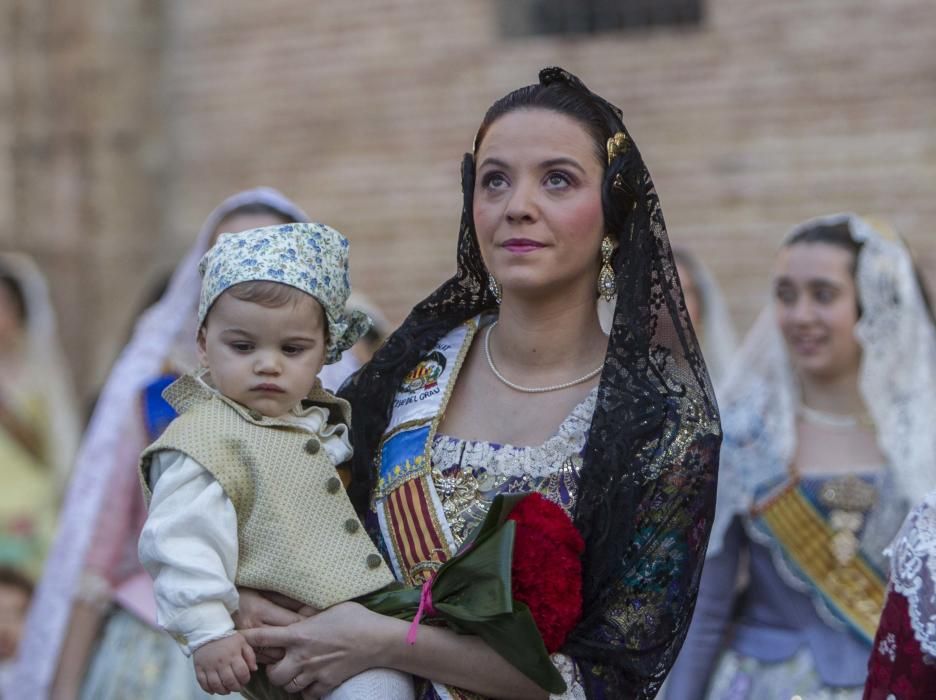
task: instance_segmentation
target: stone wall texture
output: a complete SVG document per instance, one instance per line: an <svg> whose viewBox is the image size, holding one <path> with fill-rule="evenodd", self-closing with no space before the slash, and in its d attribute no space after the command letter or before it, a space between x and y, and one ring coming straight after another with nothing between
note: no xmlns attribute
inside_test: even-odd
<svg viewBox="0 0 936 700"><path fill-rule="evenodd" d="M506 36L502 30L509 0L357 0L353 2L76 0L47 3L0 0L0 245L32 252L49 275L80 388L87 394L102 380L150 283L184 253L205 215L228 193L258 184L275 185L352 240L353 284L376 300L393 321L452 272L460 205L459 164L489 103L511 89L534 81L539 67L557 63L580 75L591 88L619 104L657 183L673 240L694 248L722 283L738 327L745 330L766 298L769 269L780 236L800 219L846 209L887 218L910 241L925 271L936 276L936 8L932 0L788 0L782 3L708 0L702 26L569 37Z"/></svg>

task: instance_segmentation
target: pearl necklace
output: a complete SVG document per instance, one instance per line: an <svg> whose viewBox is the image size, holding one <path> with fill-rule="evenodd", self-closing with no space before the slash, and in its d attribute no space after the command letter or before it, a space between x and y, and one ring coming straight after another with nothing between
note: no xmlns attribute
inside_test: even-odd
<svg viewBox="0 0 936 700"><path fill-rule="evenodd" d="M496 378L509 387L517 391L527 393L545 393L559 390L571 387L584 382L594 377L600 373L603 368L604 364L601 365L578 378L564 383L543 387L537 387L533 388L521 386L510 381L502 375L494 365L490 351L490 339L491 331L497 323L496 319L491 325L487 328L484 341L484 347L487 364Z"/></svg>
<svg viewBox="0 0 936 700"><path fill-rule="evenodd" d="M804 404L800 403L798 407L798 413L805 421L812 424L834 429L846 430L855 429L862 427L873 427L873 423L870 417L866 414L860 415L831 413L811 408Z"/></svg>

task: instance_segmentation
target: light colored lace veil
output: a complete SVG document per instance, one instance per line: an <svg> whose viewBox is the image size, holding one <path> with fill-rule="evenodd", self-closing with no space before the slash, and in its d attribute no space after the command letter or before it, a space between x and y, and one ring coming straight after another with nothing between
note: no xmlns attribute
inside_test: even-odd
<svg viewBox="0 0 936 700"><path fill-rule="evenodd" d="M863 351L859 382L860 390L876 429L879 447L887 460L888 478L892 479L899 499L915 504L932 488L936 474L936 432L931 425L936 412L936 332L924 303L911 256L902 241L889 231L875 229L865 220L852 214L838 214L807 221L789 233L785 241L816 225L847 224L854 241L862 244L857 263L856 281L862 313L854 331ZM719 396L725 437L722 448L717 509L708 551L710 557L720 552L728 526L735 516L749 512L757 485L786 473L795 450L795 424L799 392L771 302L758 318L730 368Z"/></svg>

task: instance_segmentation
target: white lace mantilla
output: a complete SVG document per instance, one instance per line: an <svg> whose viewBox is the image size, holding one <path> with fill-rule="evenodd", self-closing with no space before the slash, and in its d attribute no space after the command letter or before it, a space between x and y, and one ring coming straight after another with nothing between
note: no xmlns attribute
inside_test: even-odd
<svg viewBox="0 0 936 700"><path fill-rule="evenodd" d="M863 313L854 330L863 352L858 385L874 424L879 447L894 479L896 498L914 505L930 489L936 469L936 431L932 430L932 416L936 414L936 335L923 301L910 254L900 239L872 228L865 220L850 214L839 214L805 222L788 234L787 240L811 226L847 224L853 240L863 245L857 259L856 283ZM719 464L718 502L706 556L718 555L733 517L749 513L757 487L785 474L796 450L796 408L800 401L798 384L771 302L760 316L734 360L719 398L724 435Z"/></svg>
<svg viewBox="0 0 936 700"><path fill-rule="evenodd" d="M931 491L923 502L910 513L893 544L886 552L892 558L891 575L893 589L907 598L912 629L924 653L936 658L936 491Z"/></svg>
<svg viewBox="0 0 936 700"><path fill-rule="evenodd" d="M580 454L584 448L596 404L598 388L596 386L582 402L577 405L562 423L556 433L544 443L538 446L518 447L507 444L499 445L487 442L455 439L440 439L435 441L432 455L433 467L443 473L455 467L465 464L483 468L492 477L520 477L545 478L554 473L559 465L572 456Z"/></svg>

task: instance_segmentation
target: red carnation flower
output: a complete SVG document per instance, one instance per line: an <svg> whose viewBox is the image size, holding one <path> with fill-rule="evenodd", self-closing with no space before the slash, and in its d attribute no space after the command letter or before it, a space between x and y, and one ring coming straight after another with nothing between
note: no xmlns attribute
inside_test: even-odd
<svg viewBox="0 0 936 700"><path fill-rule="evenodd" d="M512 597L528 606L548 652L552 654L559 650L580 619L582 612L582 579L581 556L585 546L582 538L569 517L560 506L537 493L531 493L518 503L507 518L516 522L512 571Z"/></svg>
<svg viewBox="0 0 936 700"><path fill-rule="evenodd" d="M441 621L458 633L477 635L495 651L547 691L554 694L565 692L566 684L548 656L561 648L582 615L582 568L580 559L584 544L572 521L561 507L536 494L497 494L483 522L455 555L449 559L421 586L392 586L359 599L366 607L382 614L412 620L406 641L415 643L419 624L425 618Z"/></svg>

